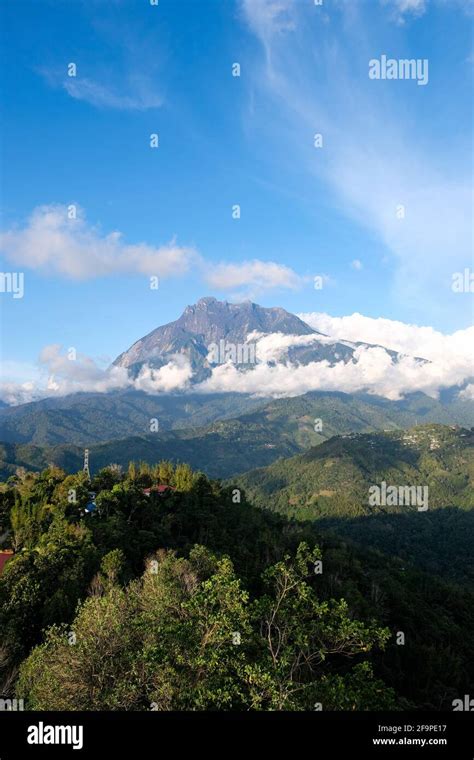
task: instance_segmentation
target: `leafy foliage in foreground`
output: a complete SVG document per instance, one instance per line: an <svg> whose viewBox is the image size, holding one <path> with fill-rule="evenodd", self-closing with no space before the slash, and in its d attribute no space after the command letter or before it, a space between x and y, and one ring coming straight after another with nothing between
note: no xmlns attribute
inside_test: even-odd
<svg viewBox="0 0 474 760"><path fill-rule="evenodd" d="M7 564L0 578L0 690L7 694L20 673L17 690L33 707L100 709L182 709L312 709L320 701L326 709L366 709L389 706L449 707L453 698L470 691L474 682L474 597L468 591L415 571L401 561L349 545L309 524L252 507L243 493L229 484L226 488L185 466L163 462L153 467L132 464L125 475L116 466L102 470L89 485L82 472L72 476L51 467L40 475L23 472L0 487L0 522L17 554ZM167 483L177 489L167 496L145 495L142 490L158 483ZM97 514L83 516L91 487L96 492ZM395 639L398 631L404 631L407 644L398 647ZM321 560L320 575L311 566ZM234 644L234 633L240 633L240 644Z"/></svg>
<svg viewBox="0 0 474 760"><path fill-rule="evenodd" d="M367 709L373 704L390 709L395 706L395 695L378 680L374 680L367 660L345 673L339 674L331 661L370 651L374 645L383 646L390 635L387 630L351 619L345 602L320 602L307 581L317 554L301 543L294 562L288 556L265 573L266 594L251 602L227 557L218 559L202 547L196 547L187 560L165 551L150 560L144 576L123 589L114 584L85 601L71 626L75 642L66 628L57 626L47 631L45 643L33 651L20 670L18 692L33 709L93 710L139 710L312 709L317 700L327 709L341 709L346 685L353 698L349 709Z"/></svg>

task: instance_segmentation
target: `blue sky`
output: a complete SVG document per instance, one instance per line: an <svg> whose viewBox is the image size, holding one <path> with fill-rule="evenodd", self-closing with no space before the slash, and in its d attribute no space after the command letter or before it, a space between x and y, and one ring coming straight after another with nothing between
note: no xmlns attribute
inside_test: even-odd
<svg viewBox="0 0 474 760"><path fill-rule="evenodd" d="M265 306L280 305L294 312L322 312L338 317L355 313L432 327L446 333L468 327L472 321L472 293L452 293L452 274L472 266L472 3L465 0L324 0L322 7L309 0L160 0L157 7L144 0L48 0L40 3L1 1L2 29L2 271L24 273L24 298L0 293L3 314L2 349L7 378L25 380L45 345L62 344L105 363L155 327L178 316L186 305L205 295L236 301L249 297ZM381 56L429 60L429 84L420 87L415 80L370 80L367 62ZM75 203L79 219L67 220L66 208ZM314 148L314 133L323 134L323 148ZM150 290L149 277L160 277L159 290ZM159 148L150 148L151 133L159 134ZM231 76L234 62L241 64L240 78ZM241 219L232 218L233 204L240 204ZM71 62L77 64L76 78L66 75ZM316 275L324 277L322 290L313 288ZM396 215L400 204L406 209L404 219Z"/></svg>

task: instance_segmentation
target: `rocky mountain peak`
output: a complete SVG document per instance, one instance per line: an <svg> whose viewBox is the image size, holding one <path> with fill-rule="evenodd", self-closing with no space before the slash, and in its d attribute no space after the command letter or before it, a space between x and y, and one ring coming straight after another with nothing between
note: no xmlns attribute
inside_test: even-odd
<svg viewBox="0 0 474 760"><path fill-rule="evenodd" d="M209 345L217 342L222 339L237 344L246 343L248 334L256 331L262 333L274 333L278 332L288 335L305 335L316 334L316 331L294 315L279 307L262 307L250 301L239 303L231 303L207 296L200 299L195 304L187 306L179 319L159 327L135 343L115 360L114 365L128 367L150 363L154 366L160 366L168 360L171 354L186 353L194 363L201 364L207 355Z"/></svg>

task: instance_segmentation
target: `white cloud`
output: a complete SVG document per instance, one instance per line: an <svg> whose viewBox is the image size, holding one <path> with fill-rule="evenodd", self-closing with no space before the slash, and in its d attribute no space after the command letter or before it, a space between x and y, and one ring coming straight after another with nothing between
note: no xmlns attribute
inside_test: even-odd
<svg viewBox="0 0 474 760"><path fill-rule="evenodd" d="M315 343L326 343L325 337L313 334L305 335L288 335L281 333L264 334L255 331L247 335L247 341L255 343L257 360L262 363L269 363L282 360L289 348L308 346Z"/></svg>
<svg viewBox="0 0 474 760"><path fill-rule="evenodd" d="M471 400L474 401L474 384L470 383L459 393L460 398L467 400Z"/></svg>
<svg viewBox="0 0 474 760"><path fill-rule="evenodd" d="M212 376L194 389L204 392L240 392L264 396L272 395L276 397L295 396L311 391L336 391L348 393L365 392L382 396L392 400L398 400L408 393L420 391L436 399L441 389L462 384L472 373L472 365L468 368L464 361L454 362L448 358L438 363L423 363L410 356L400 356L396 362L382 347L359 346L355 351L353 361L340 361L331 365L328 361L312 362L306 365L288 363L273 365L260 363L251 371L244 373L230 363L220 365L213 370Z"/></svg>
<svg viewBox="0 0 474 760"><path fill-rule="evenodd" d="M79 392L106 393L110 391L129 388L155 394L183 390L187 387L192 376L192 367L187 357L180 354L174 355L167 364L157 369L145 365L135 379L130 376L125 368L112 365L104 370L92 359L82 354L77 354L75 359L70 359L59 344L52 344L44 347L39 356L39 371L35 370L35 381L18 383L8 381L0 383L0 396L6 403L14 405L47 397L56 397Z"/></svg>
<svg viewBox="0 0 474 760"><path fill-rule="evenodd" d="M354 259L351 263L351 267L356 270L359 271L363 268L363 266L362 262L358 259Z"/></svg>
<svg viewBox="0 0 474 760"><path fill-rule="evenodd" d="M113 366L105 371L91 358L78 353L74 359L70 359L67 354L62 353L62 347L58 344L52 344L43 348L39 357L39 364L46 379L46 390L53 392L49 395L64 395L78 391L91 392L105 392L126 387L131 383L125 368Z"/></svg>
<svg viewBox="0 0 474 760"><path fill-rule="evenodd" d="M134 80L134 85L129 92L120 92L110 88L99 82L86 78L67 78L63 83L63 88L72 98L87 102L94 106L101 108L109 108L119 110L144 110L161 107L163 101L162 96L156 92L143 80Z"/></svg>
<svg viewBox="0 0 474 760"><path fill-rule="evenodd" d="M294 29L294 22L292 18L291 13L294 7L295 0L242 0L242 9L245 19L254 32L263 37L269 37L274 34Z"/></svg>
<svg viewBox="0 0 474 760"><path fill-rule="evenodd" d="M127 244L123 241L121 232L115 231L105 235L97 228L87 224L83 210L77 205L77 219L68 219L68 208L64 205L45 205L36 208L23 228L10 230L0 234L0 247L7 259L17 266L46 271L50 274L58 274L74 279L83 280L117 273L124 274L128 273L164 277L179 276L186 272L192 263L199 259L193 248L178 246L174 240L157 248L145 243Z"/></svg>
<svg viewBox="0 0 474 760"><path fill-rule="evenodd" d="M474 326L447 335L435 330L431 327L408 324L399 321L382 318L371 318L358 313L342 317L333 317L325 313L314 312L297 314L300 318L316 330L323 332L339 340L343 339L355 342L362 342L383 346L397 352L427 359L433 362L441 361L448 356L453 361L466 362L466 369L474 373Z"/></svg>
<svg viewBox="0 0 474 760"><path fill-rule="evenodd" d="M397 7L400 12L423 13L426 9L426 0L391 0Z"/></svg>
<svg viewBox="0 0 474 760"><path fill-rule="evenodd" d="M187 392L236 392L275 397L295 396L311 391L367 392L395 400L417 390L435 398L443 388L458 386L464 399L474 399L474 327L445 336L430 327L421 327L384 319L374 319L355 314L340 318L321 313L298 315L314 328L328 334L296 335L249 333L246 339L256 344L257 365L246 373L230 362L213 367L211 377L196 386L191 384L193 373L188 356L178 353L163 367L155 369L145 365L135 379L129 376L125 368L113 366L103 370L89 357L80 355L71 361L56 344L45 347L40 356L40 365L43 369L44 382L22 383L18 385L8 382L3 385L2 397L9 403L22 403L43 396L60 396L76 392L103 392L123 388L132 388L150 393ZM336 342L354 347L353 359L341 360L335 355L335 361L314 361L304 366L289 361L287 353L290 348L307 346L330 345ZM385 348L398 353L395 358ZM356 342L365 343L354 348Z"/></svg>
<svg viewBox="0 0 474 760"><path fill-rule="evenodd" d="M408 17L418 18L424 15L427 11L430 4L429 0L380 0L383 6L389 6L392 11L392 16L395 21L400 24L404 24ZM434 0L438 5L447 7L450 10L461 10L468 14L472 14L474 7L473 0Z"/></svg>
<svg viewBox="0 0 474 760"><path fill-rule="evenodd" d="M205 276L207 283L217 290L239 289L243 288L248 292L254 293L276 288L283 288L295 290L301 287L306 280L287 266L272 262L267 262L259 260L254 260L237 263L221 263L214 266L208 266Z"/></svg>
<svg viewBox="0 0 474 760"><path fill-rule="evenodd" d="M305 171L314 188L314 207L318 207L319 193L326 191L339 210L373 235L390 254L387 272L387 294L415 314L439 315L440 305L446 311L464 305L451 292L451 275L471 264L471 218L472 196L470 170L463 157L469 149L467 135L462 131L438 153L434 153L431 130L422 130L423 122L418 120L416 93L405 110L400 108L401 89L369 80L364 62L368 62L375 54L369 4L347 3L348 18L333 26L308 23L310 11L305 3L292 3L291 7L292 33L268 35L257 23L248 24L264 47L263 65L252 66L252 85L260 100L260 108L248 113L249 125L258 133L272 129L273 144L285 146L280 155L273 150L272 160L291 170ZM315 150L312 139L315 132L324 135L324 148ZM305 189L305 199L311 199L311 187Z"/></svg>
<svg viewBox="0 0 474 760"><path fill-rule="evenodd" d="M177 353L169 363L158 369L153 369L147 366L143 367L133 384L134 389L144 391L148 393L163 393L186 389L192 377L193 371L190 363L187 357Z"/></svg>
<svg viewBox="0 0 474 760"><path fill-rule="evenodd" d="M44 397L45 392L32 382L19 383L15 382L0 382L0 398L8 405L12 405L13 406L38 400Z"/></svg>
<svg viewBox="0 0 474 760"><path fill-rule="evenodd" d="M420 391L436 398L442 389L454 386L461 386L474 376L474 326L446 336L430 327L422 327L386 319L374 319L358 314L338 318L322 313L300 313L299 318L325 335L289 336L278 333L267 335L249 333L248 340L256 341L257 367L250 372L242 373L231 362L215 368L211 377L199 386L199 390L207 392L237 391L259 395L294 396L310 391L368 392L396 400L411 392ZM284 360L289 347L341 342L347 345L353 343L370 344L357 347L352 362L339 361L332 365L328 361L313 362L302 367ZM465 398L474 398L474 385L468 385L461 395ZM384 348L397 352L398 356L394 359ZM420 362L418 357L429 361ZM275 361L284 362L274 366Z"/></svg>
<svg viewBox="0 0 474 760"><path fill-rule="evenodd" d="M118 82L110 82L110 68L98 67L100 79L82 76L82 66L78 66L76 76L70 76L61 68L37 68L38 72L51 88L64 90L71 98L88 103L97 108L119 110L136 110L141 111L160 107L163 103L163 96L157 87L156 80L144 71L126 71Z"/></svg>
<svg viewBox="0 0 474 760"><path fill-rule="evenodd" d="M427 11L427 0L381 0L382 4L390 6L393 12L393 16L396 21L401 24L405 22L405 16L420 17Z"/></svg>
<svg viewBox="0 0 474 760"><path fill-rule="evenodd" d="M84 280L116 274L140 274L162 278L183 276L193 267L195 272L204 278L207 284L219 291L234 290L233 299L255 298L263 292L275 288L297 290L309 279L299 275L288 266L256 259L248 262L211 264L203 259L193 247L178 245L174 238L167 244L156 247L144 242L132 244L126 243L118 230L104 235L100 229L87 223L84 210L76 205L76 219L69 218L67 205L52 204L36 207L24 226L13 228L0 234L0 249L8 260L17 266L63 276L77 280Z"/></svg>

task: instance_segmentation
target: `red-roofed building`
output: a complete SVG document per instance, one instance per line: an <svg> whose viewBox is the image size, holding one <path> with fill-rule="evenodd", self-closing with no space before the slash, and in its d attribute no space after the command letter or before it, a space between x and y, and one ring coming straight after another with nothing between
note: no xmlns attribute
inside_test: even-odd
<svg viewBox="0 0 474 760"><path fill-rule="evenodd" d="M159 495L159 496L163 496L173 492L176 490L174 487L164 484L159 485L149 488L143 489L143 494L147 496L151 496L151 493L155 493Z"/></svg>
<svg viewBox="0 0 474 760"><path fill-rule="evenodd" d="M0 550L0 576L3 571L5 565L14 555L14 554L13 550Z"/></svg>

